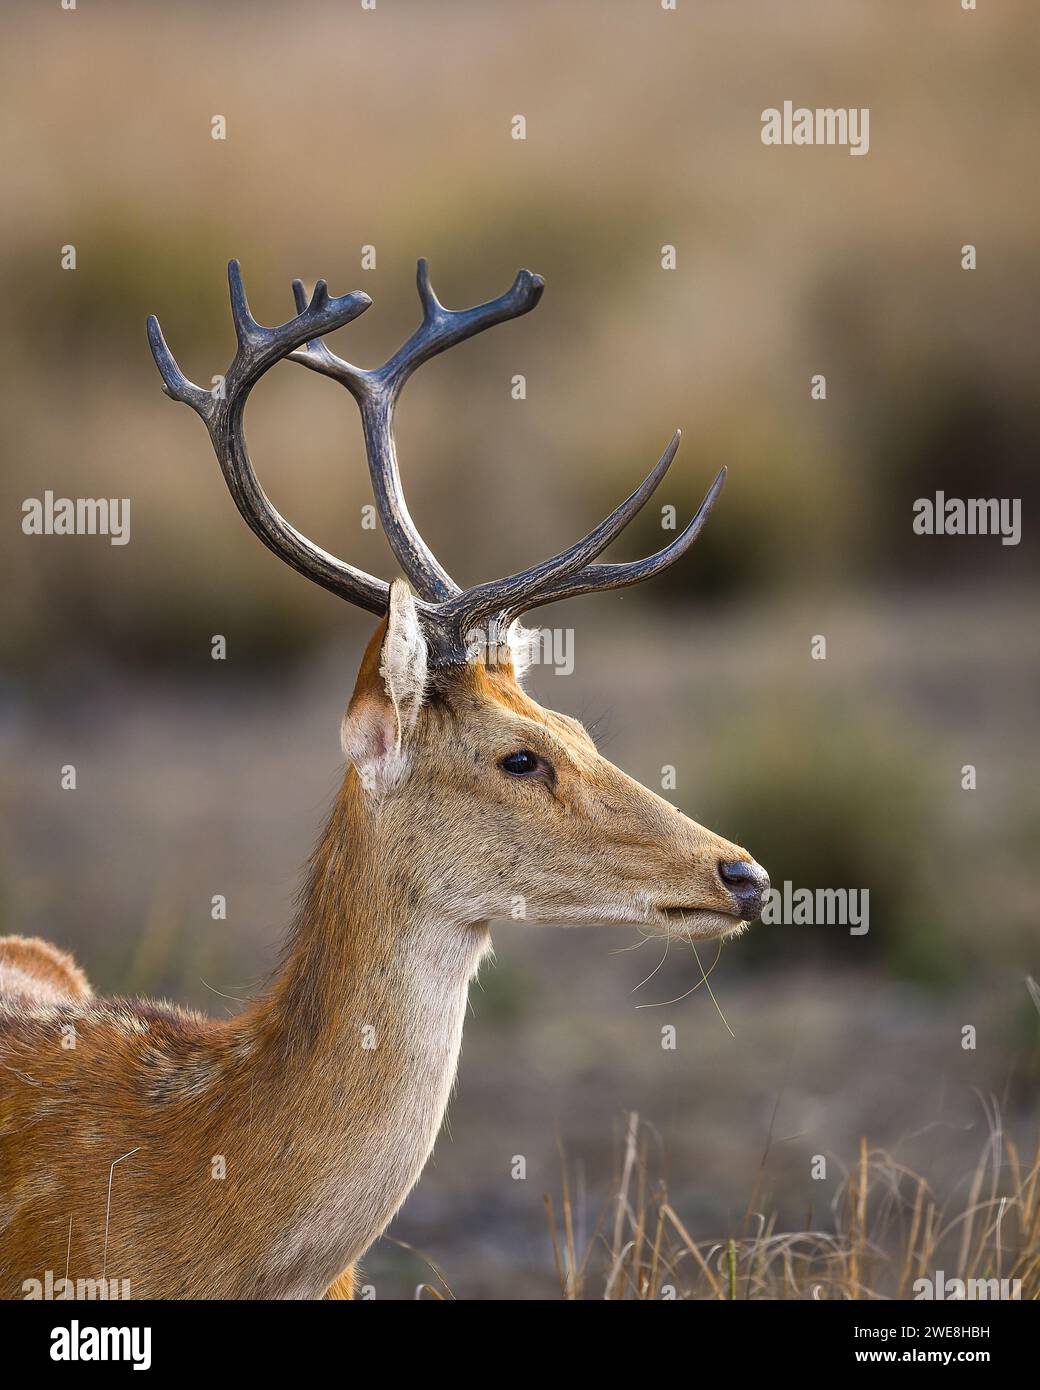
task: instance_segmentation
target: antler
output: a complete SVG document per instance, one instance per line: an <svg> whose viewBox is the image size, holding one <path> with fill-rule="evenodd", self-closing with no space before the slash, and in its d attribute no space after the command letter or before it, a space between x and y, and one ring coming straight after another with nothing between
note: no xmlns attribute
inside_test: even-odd
<svg viewBox="0 0 1040 1390"><path fill-rule="evenodd" d="M690 523L669 545L645 559L623 563L601 564L583 563L573 571L569 565L557 569L554 578L527 592L523 580L535 571L527 571L511 580L497 581L485 586L489 600L469 615L470 625L478 625L481 617L494 613L501 625L506 625L526 611L577 595L630 586L652 577L674 564L698 538L726 479L727 470L724 466L717 475ZM604 523L605 527L627 509L627 513L610 536L611 541L655 489L677 450L681 432L677 430L662 459L638 490ZM593 558L606 548L610 540L589 547L588 558ZM510 586L517 596L500 592L499 585ZM598 528L578 546L584 546L603 528Z"/></svg>
<svg viewBox="0 0 1040 1390"><path fill-rule="evenodd" d="M318 280L309 303L300 304L298 316L275 328L262 327L251 315L244 291L239 263L232 259L228 268L231 305L238 346L226 375L211 392L192 383L183 375L167 346L155 315L148 317L148 339L168 396L191 406L205 422L224 477L236 505L249 526L272 551L305 576L342 597L380 615L386 611L390 586L328 553L290 525L274 507L259 484L246 447L242 415L250 390L267 370L313 336L332 331L355 319L371 305L371 299L361 291L330 299L325 280Z"/></svg>
<svg viewBox="0 0 1040 1390"><path fill-rule="evenodd" d="M352 393L360 409L370 472L377 507L387 539L407 578L423 598L437 603L460 595L462 591L433 555L415 527L404 499L393 434L393 417L397 399L407 379L423 362L494 325L522 316L538 305L545 280L525 269L519 271L511 289L497 299L466 310L447 310L439 301L430 284L427 260L418 260L417 285L423 312L422 324L384 365L374 370L363 370L339 358L315 337L305 348L291 354L291 359L340 382ZM307 299L302 281L295 280L292 285L297 307L301 311Z"/></svg>
<svg viewBox="0 0 1040 1390"><path fill-rule="evenodd" d="M487 328L529 312L540 300L545 281L523 269L509 291L493 301L465 310L446 310L431 288L426 260L418 261L417 284L423 311L422 323L400 349L378 369L364 370L336 357L320 338L354 319L372 303L363 292L330 299L324 280L318 282L309 302L299 279L292 283L298 316L277 328L262 328L249 314L237 261L229 264L232 307L239 346L221 388L210 393L186 380L168 350L154 315L148 322L149 340L168 395L192 406L206 423L226 482L243 517L269 548L307 577L372 612L387 611L389 585L322 551L281 517L259 486L245 446L242 417L249 390L274 363L286 357L341 382L359 404L377 508L393 552L418 594L417 605L431 645L431 660L440 666L465 661L475 630L500 629L528 610L578 594L630 585L657 574L675 562L697 539L725 480L726 470L720 471L690 524L668 546L644 560L614 564L592 564L643 506L671 466L680 438L678 430L644 482L600 524L574 545L536 566L463 591L431 553L412 521L404 497L393 438L393 410L405 381L422 362Z"/></svg>

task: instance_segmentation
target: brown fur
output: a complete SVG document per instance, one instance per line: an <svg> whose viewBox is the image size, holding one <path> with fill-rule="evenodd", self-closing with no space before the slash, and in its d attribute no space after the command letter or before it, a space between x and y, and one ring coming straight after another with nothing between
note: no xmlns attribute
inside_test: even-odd
<svg viewBox="0 0 1040 1390"><path fill-rule="evenodd" d="M718 935L739 925L731 916L696 928L671 925L659 908L684 904L724 914L733 907L714 869L719 858L746 858L746 853L695 824L601 758L579 723L541 708L517 686L510 668L475 664L432 673L409 743L409 774L403 786L374 799L349 769L317 850L280 971L270 988L233 1020L210 1020L162 1002L96 999L72 959L43 942L0 940L0 1296L22 1298L26 1279L129 1279L131 1297L177 1298L352 1297L354 1262L383 1230L417 1178L435 1140L454 1077L469 981L488 945L488 918L510 915L520 894L532 919L640 921L655 931ZM385 619L366 653L350 708L392 718L378 664ZM552 760L552 783L522 783L501 773L497 759L521 746Z"/></svg>
<svg viewBox="0 0 1040 1390"><path fill-rule="evenodd" d="M326 1300L352 1300L354 1296L355 1284L355 1275L354 1268L350 1267L339 1276L327 1290L324 1296Z"/></svg>
<svg viewBox="0 0 1040 1390"><path fill-rule="evenodd" d="M93 993L86 977L69 954L40 939L11 936L0 939L0 995L24 997L28 1001L53 1004L76 998L88 998Z"/></svg>

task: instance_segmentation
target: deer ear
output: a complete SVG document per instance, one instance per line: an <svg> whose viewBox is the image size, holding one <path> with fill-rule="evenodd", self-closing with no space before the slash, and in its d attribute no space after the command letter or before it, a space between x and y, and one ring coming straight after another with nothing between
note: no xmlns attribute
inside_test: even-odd
<svg viewBox="0 0 1040 1390"><path fill-rule="evenodd" d="M341 740L345 755L355 767L365 788L374 791L388 791L405 779L409 762L409 745L423 702L427 673L427 646L410 588L404 580L396 580L391 585L388 613L365 653L356 686L342 725Z"/></svg>

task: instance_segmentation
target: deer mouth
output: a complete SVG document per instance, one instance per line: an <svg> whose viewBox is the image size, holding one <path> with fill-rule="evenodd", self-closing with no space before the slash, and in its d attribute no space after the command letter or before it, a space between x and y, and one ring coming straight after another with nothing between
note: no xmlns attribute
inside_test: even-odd
<svg viewBox="0 0 1040 1390"><path fill-rule="evenodd" d="M706 938L724 937L739 933L747 924L746 919L720 909L697 907L690 905L662 905L655 908L656 913L673 929L685 929L685 934Z"/></svg>

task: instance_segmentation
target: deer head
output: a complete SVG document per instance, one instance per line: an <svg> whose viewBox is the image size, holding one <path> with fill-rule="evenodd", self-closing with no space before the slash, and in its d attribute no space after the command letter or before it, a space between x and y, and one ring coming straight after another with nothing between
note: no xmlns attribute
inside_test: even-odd
<svg viewBox="0 0 1040 1390"><path fill-rule="evenodd" d="M383 619L366 652L343 724L342 741L368 845L401 868L401 882L452 921L477 923L502 915L567 922L618 921L688 938L728 935L759 914L769 878L745 851L692 821L604 759L578 721L540 707L519 686L528 636L518 622L523 613L573 595L636 584L673 564L697 539L725 479L721 471L686 529L657 554L633 563L595 563L655 490L676 455L678 432L639 488L579 542L528 570L462 590L434 557L408 515L392 435L395 403L406 380L420 363L485 329L526 313L540 300L544 281L524 269L502 297L465 311L446 310L432 290L425 261L419 261L417 283L424 317L417 331L382 367L364 371L332 354L321 338L359 316L372 302L360 292L333 299L319 280L309 301L299 280L293 285L298 315L276 329L259 326L248 309L237 262L230 262L229 277L238 348L219 390L211 392L190 383L178 369L154 317L149 320L149 340L168 395L193 407L206 423L226 483L244 519L265 544L298 572ZM251 388L269 368L286 358L343 383L359 407L377 507L389 543L407 579L388 584L325 552L293 528L274 508L257 481L245 444L242 414Z"/></svg>

